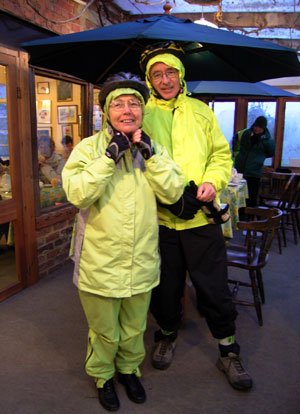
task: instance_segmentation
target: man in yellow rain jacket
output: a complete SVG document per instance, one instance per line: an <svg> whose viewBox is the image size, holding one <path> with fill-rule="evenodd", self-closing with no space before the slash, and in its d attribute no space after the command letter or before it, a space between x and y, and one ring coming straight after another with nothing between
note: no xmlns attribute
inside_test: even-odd
<svg viewBox="0 0 300 414"><path fill-rule="evenodd" d="M181 299L183 295L187 270L196 291L198 309L205 318L213 337L218 340L220 354L216 366L225 373L230 384L236 389L243 390L252 388L252 379L242 366L239 354L240 348L235 339L235 321L237 314L227 284L227 272L225 244L220 224L211 224L197 202L211 202L218 199L219 192L226 187L230 179L232 163L229 145L221 131L215 116L206 104L188 96L184 79L185 69L181 60L184 51L173 42L157 44L147 48L141 56L140 65L145 74L147 84L152 92L146 107L143 127L153 140L165 146L171 156L185 174L186 188L182 198L171 206L159 205L161 269L161 283L153 291L150 308L160 328L155 334L155 345L152 363L156 369L167 369L172 361L176 344L177 332L180 326L182 312ZM194 209L193 214L185 214L185 208Z"/></svg>
<svg viewBox="0 0 300 414"><path fill-rule="evenodd" d="M125 385L128 397L136 403L143 403L146 399L145 391L138 379L141 375L139 367L145 356L143 339L152 289L159 284L160 259L158 249L158 237L157 200L163 203L174 203L182 194L184 187L184 177L179 168L169 156L167 150L157 143L152 144L150 138L141 129L144 107L149 95L148 89L143 82L133 75L122 72L109 78L102 88L100 94L100 104L107 118L101 132L80 142L73 150L63 170L63 185L69 201L80 209L75 247L74 283L78 286L80 298L89 326L87 358L85 367L87 374L93 377L98 390L99 400L103 407L111 411L117 410L120 404L114 388L113 374L117 368L119 382Z"/></svg>

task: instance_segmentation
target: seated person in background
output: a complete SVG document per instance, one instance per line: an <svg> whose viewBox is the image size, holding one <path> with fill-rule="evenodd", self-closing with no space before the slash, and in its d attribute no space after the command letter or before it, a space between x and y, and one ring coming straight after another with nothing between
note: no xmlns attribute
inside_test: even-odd
<svg viewBox="0 0 300 414"><path fill-rule="evenodd" d="M73 149L73 138L69 135L65 135L62 139L61 144L63 145L64 151L63 158L64 156L65 161L68 159Z"/></svg>
<svg viewBox="0 0 300 414"><path fill-rule="evenodd" d="M38 139L38 153L39 171L40 179L43 183L47 184L51 183L54 187L58 184L61 185L61 173L65 163L65 161L61 155L55 152L55 144L53 140L49 136L45 135L41 135Z"/></svg>

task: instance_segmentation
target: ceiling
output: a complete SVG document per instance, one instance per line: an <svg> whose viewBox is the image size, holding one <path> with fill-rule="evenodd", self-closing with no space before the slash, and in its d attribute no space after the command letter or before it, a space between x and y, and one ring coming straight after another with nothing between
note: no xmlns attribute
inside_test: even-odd
<svg viewBox="0 0 300 414"><path fill-rule="evenodd" d="M203 18L208 21L217 24L218 27L226 28L240 34L246 34L253 37L271 41L296 50L300 53L300 0L262 0L260 1L250 0L141 0L113 0L112 2L118 7L121 13L124 12L124 18L121 20L133 20L150 15L162 14L169 11L173 15L180 18L188 18L194 21Z"/></svg>

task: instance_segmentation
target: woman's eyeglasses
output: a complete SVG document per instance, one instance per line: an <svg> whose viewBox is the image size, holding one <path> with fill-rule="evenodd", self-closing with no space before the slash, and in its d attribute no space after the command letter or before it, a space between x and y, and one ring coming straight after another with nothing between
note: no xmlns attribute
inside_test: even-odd
<svg viewBox="0 0 300 414"><path fill-rule="evenodd" d="M134 111L140 108L141 108L141 104L139 101L131 100L130 100L126 102L120 100L116 100L110 104L110 108L111 108L117 112L121 112L125 108L126 104L128 108Z"/></svg>

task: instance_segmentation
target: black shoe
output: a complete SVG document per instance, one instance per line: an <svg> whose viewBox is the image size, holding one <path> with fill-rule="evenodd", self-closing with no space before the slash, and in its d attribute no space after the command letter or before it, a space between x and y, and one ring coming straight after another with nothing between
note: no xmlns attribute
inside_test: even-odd
<svg viewBox="0 0 300 414"><path fill-rule="evenodd" d="M98 392L99 400L102 406L106 409L110 411L115 411L119 409L120 405L119 400L115 391L113 379L111 378L110 380L106 381L103 387L104 388L98 388Z"/></svg>
<svg viewBox="0 0 300 414"><path fill-rule="evenodd" d="M125 374L119 373L118 376L118 381L125 386L127 395L130 400L136 403L144 403L146 400L146 394L144 388L135 374Z"/></svg>

